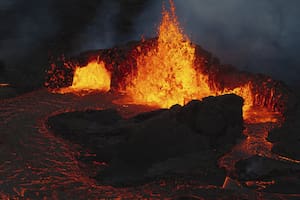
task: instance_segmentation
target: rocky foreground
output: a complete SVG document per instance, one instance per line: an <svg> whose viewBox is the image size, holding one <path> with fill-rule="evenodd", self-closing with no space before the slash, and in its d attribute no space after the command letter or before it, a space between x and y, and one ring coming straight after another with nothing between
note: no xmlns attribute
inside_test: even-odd
<svg viewBox="0 0 300 200"><path fill-rule="evenodd" d="M176 106L169 110L161 110L152 112L155 108L133 105L118 105L111 102L118 97L114 94L101 94L79 97L72 95L59 95L49 93L45 90L39 90L10 99L1 100L0 107L0 149L0 157L2 162L0 166L0 198L20 199L24 198L35 199L89 199L114 198L121 197L125 199L149 198L156 199L166 198L177 199L245 199L299 199L300 195L296 193L299 181L299 177L294 163L287 161L282 165L273 164L283 162L272 158L258 158L260 165L252 165L258 161L256 157L250 158L252 161L236 166L241 175L229 178L227 173L216 164L215 156L219 155L231 148L235 141L230 137L223 142L217 126L201 123L205 126L194 127L187 116L195 116L187 111L179 124L191 130L187 136L179 134L175 139L190 138L190 142L182 140L186 144L193 144L193 138L205 138L212 143L197 149L201 156L195 156L187 151L187 156L180 154L176 157L162 162L160 158L164 159L169 156L165 153L158 159L153 161L158 164L152 166L149 162L145 161L144 171L137 175L146 174L142 179L131 180L135 187L114 187L102 185L110 183L109 177L114 177L111 171L120 173L121 169L116 166L117 161L125 163L131 163L127 169L134 169L135 164L128 159L144 155L147 151L133 152L143 148L138 146L133 146L131 151L136 154L124 158L121 150L127 145L139 142L147 143L147 141L133 135L149 126L148 134L152 129L151 124L160 123L166 127L159 119L167 119L171 122L176 119L167 117L172 113L176 116L180 116L176 110L182 113L189 110L197 113L197 109L191 109ZM131 140L127 140L121 148L115 150L113 156L108 152L97 155L78 150L78 145L73 144L88 144L92 147L89 151L106 148L109 143L113 148L113 142L125 142L125 138L119 137L120 133L105 128L111 124L127 124L129 128L125 133L132 135ZM246 140L242 139L233 148L235 158L247 159L243 150L239 146L246 142L247 149L254 149L253 153L257 152L257 143L252 143L260 131L256 128L245 133L249 136ZM72 134L81 140L63 139L64 133L57 130L54 135L47 126L53 117L61 118L65 128L55 125L63 130L73 130ZM214 109L204 109L208 116L218 116L217 113L227 113L213 106L218 101L213 98L206 99L206 104L210 103ZM206 125L214 128L217 140L211 140L203 134L198 132L198 128L205 130ZM97 130L104 130L102 133L115 133L101 137L99 143L104 145L96 147L96 141L90 140L93 134L98 134ZM153 137L145 133L149 140L149 144L162 144L165 136L160 136L161 140L155 142ZM110 181L114 184L120 186L127 180L125 176ZM147 177L161 177L161 179L137 186L137 184L146 181ZM180 174L177 179L171 179L172 175L168 171ZM211 148L220 141L221 145L211 150L205 151L205 148ZM153 150L153 155L158 155L154 146L144 146ZM283 181L277 181L277 177L287 180L283 177L290 177L289 182ZM182 147L179 142L179 147L170 149L172 154ZM131 123L139 124L136 129L130 129ZM212 166L205 169L207 175L199 173L204 170L203 166ZM233 121L239 127L240 116ZM189 105L201 105L205 102L194 102ZM228 131L239 137L241 132ZM79 138L81 130L87 134ZM192 175L191 181L187 180L190 171ZM162 150L168 150L167 146L161 146ZM186 147L190 152L194 151L192 147ZM110 168L113 163L113 157L116 168ZM105 158L106 162L94 162ZM247 129L252 128L248 124L244 124ZM175 140L167 142L173 145ZM278 174L275 169L281 168ZM148 113L138 115L143 111ZM120 130L117 125L114 130ZM106 174L101 179L101 173ZM224 185L220 186L223 178ZM262 124L256 126L264 128ZM204 185L209 182L213 185ZM67 123L68 117L71 121ZM195 167L199 167L198 172ZM62 113L66 113L64 117ZM88 149L86 145L84 149Z"/></svg>
<svg viewBox="0 0 300 200"><path fill-rule="evenodd" d="M140 114L128 119L124 119L114 110L90 111L65 113L49 118L47 123L50 128L55 134L80 145L89 150L97 155L94 161L101 162L106 162L109 164L94 177L102 184L106 184L118 186L126 186L144 183L150 180L155 180L164 177L185 177L190 180L200 180L205 185L217 185L222 186L226 175L224 169L220 169L217 164L218 158L230 150L242 136L243 125L242 112L242 108L243 102L242 98L235 95L226 95L217 97L207 97L201 101L195 100L182 107L177 104L169 109L158 110L147 113Z"/></svg>

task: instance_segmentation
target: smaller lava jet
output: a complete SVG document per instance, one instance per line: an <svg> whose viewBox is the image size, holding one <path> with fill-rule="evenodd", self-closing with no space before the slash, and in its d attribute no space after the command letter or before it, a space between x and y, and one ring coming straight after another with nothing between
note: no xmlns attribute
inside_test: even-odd
<svg viewBox="0 0 300 200"><path fill-rule="evenodd" d="M73 81L71 86L59 89L57 92L62 94L67 93L74 93L79 95L83 95L92 92L97 91L101 91L106 92L110 90L111 76L110 72L105 68L105 65L103 61L90 61L86 66L82 67L76 66L74 74Z"/></svg>

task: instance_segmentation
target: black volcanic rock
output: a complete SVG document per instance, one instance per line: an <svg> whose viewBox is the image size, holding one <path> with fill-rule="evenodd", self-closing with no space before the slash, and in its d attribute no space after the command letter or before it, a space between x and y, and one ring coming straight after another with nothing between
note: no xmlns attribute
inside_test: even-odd
<svg viewBox="0 0 300 200"><path fill-rule="evenodd" d="M164 109L140 114L127 120L123 119L113 110L94 111L67 113L55 116L48 119L48 126L58 135L80 145L96 154L97 162L106 161L109 166L100 172L96 178L100 183L121 186L126 185L137 184L160 177L173 176L187 177L196 179L200 179L204 183L222 185L225 177L225 173L223 169L219 169L217 165L217 159L231 148L242 135L243 124L242 111L243 99L235 95L225 95L217 97L206 97L202 101L194 100L183 106L176 105L168 109Z"/></svg>
<svg viewBox="0 0 300 200"><path fill-rule="evenodd" d="M286 161L280 161L256 155L249 158L242 160L238 161L235 166L239 181L240 180L266 180L274 178L277 176L287 173L298 171L300 172L300 168L297 164Z"/></svg>
<svg viewBox="0 0 300 200"><path fill-rule="evenodd" d="M206 136L210 139L210 143L214 146L221 145L226 145L227 140L232 141L232 137L237 139L241 135L242 127L238 125L243 123L242 114L242 110L240 109L243 105L243 98L233 98L233 95L225 95L220 98L210 97L204 98L202 102L197 101L195 100L190 102L185 106L183 107L178 116L179 121L185 123L195 131L200 134Z"/></svg>
<svg viewBox="0 0 300 200"><path fill-rule="evenodd" d="M235 166L236 168L236 178L240 181L270 182L270 185L267 184L265 187L261 188L268 192L285 193L298 193L300 186L300 167L298 164L287 161L281 161L259 156L253 156L243 160L238 161Z"/></svg>

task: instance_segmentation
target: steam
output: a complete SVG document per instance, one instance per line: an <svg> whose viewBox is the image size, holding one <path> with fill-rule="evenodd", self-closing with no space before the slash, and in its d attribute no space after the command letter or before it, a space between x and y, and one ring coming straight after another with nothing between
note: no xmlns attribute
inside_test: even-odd
<svg viewBox="0 0 300 200"><path fill-rule="evenodd" d="M152 1L146 0L140 2L131 0L124 1L114 0L108 1L102 1L97 8L97 14L79 34L74 40L75 47L73 53L77 53L88 50L110 48L114 46L134 40L140 40L145 30L138 29L144 26L136 26L137 21L141 19L143 20L147 11L143 10L150 7ZM160 16L161 12L152 13L153 16L157 15ZM160 8L162 4L158 4Z"/></svg>
<svg viewBox="0 0 300 200"><path fill-rule="evenodd" d="M79 53L86 50L91 50L109 48L115 45L117 41L116 40L115 24L117 16L120 10L120 4L115 1L107 1L99 5L96 16L91 20L87 26L74 40L75 46L78 47L74 49L73 53Z"/></svg>
<svg viewBox="0 0 300 200"><path fill-rule="evenodd" d="M299 12L300 2L296 0L287 1L279 0L263 0L259 1L237 0L228 0L224 1L214 0L175 0L176 9L179 20L184 28L185 33L189 36L193 42L199 44L205 49L211 52L220 59L222 63L232 64L241 69L258 73L264 73L285 81L290 82L299 80L298 74L300 74L300 57L298 53L300 49L300 29ZM145 35L149 35L153 34L152 28L159 18L156 13L160 13L161 1L155 1L145 12L142 18L138 19L136 23L140 30L145 31Z"/></svg>

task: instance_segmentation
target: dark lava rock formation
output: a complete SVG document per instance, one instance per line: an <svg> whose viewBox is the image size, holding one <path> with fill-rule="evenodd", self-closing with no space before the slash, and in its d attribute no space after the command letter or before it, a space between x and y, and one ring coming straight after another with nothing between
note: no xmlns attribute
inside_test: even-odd
<svg viewBox="0 0 300 200"><path fill-rule="evenodd" d="M271 130L268 136L268 140L274 144L272 151L283 156L289 157L295 159L300 160L300 105L300 97L299 88L296 89L299 91L295 91L297 97L296 106L295 106L286 114L286 118L284 123L283 123L281 127Z"/></svg>
<svg viewBox="0 0 300 200"><path fill-rule="evenodd" d="M124 186L144 183L149 180L154 180L158 178L185 178L199 180L206 185L212 184L217 185L222 185L225 178L225 171L217 166L217 159L231 148L242 135L243 126L242 111L243 99L235 95L224 95L222 96L204 98L202 101L194 100L190 102L185 106L175 105L169 109L163 109L137 115L137 116L127 119L122 118L116 111L111 109L99 111L74 112L57 115L49 118L47 122L48 126L56 135L72 142L80 145L88 151L96 154L95 161L108 163L108 166L98 172L95 178L102 184L108 184L118 186ZM78 158L84 162L84 159Z"/></svg>

